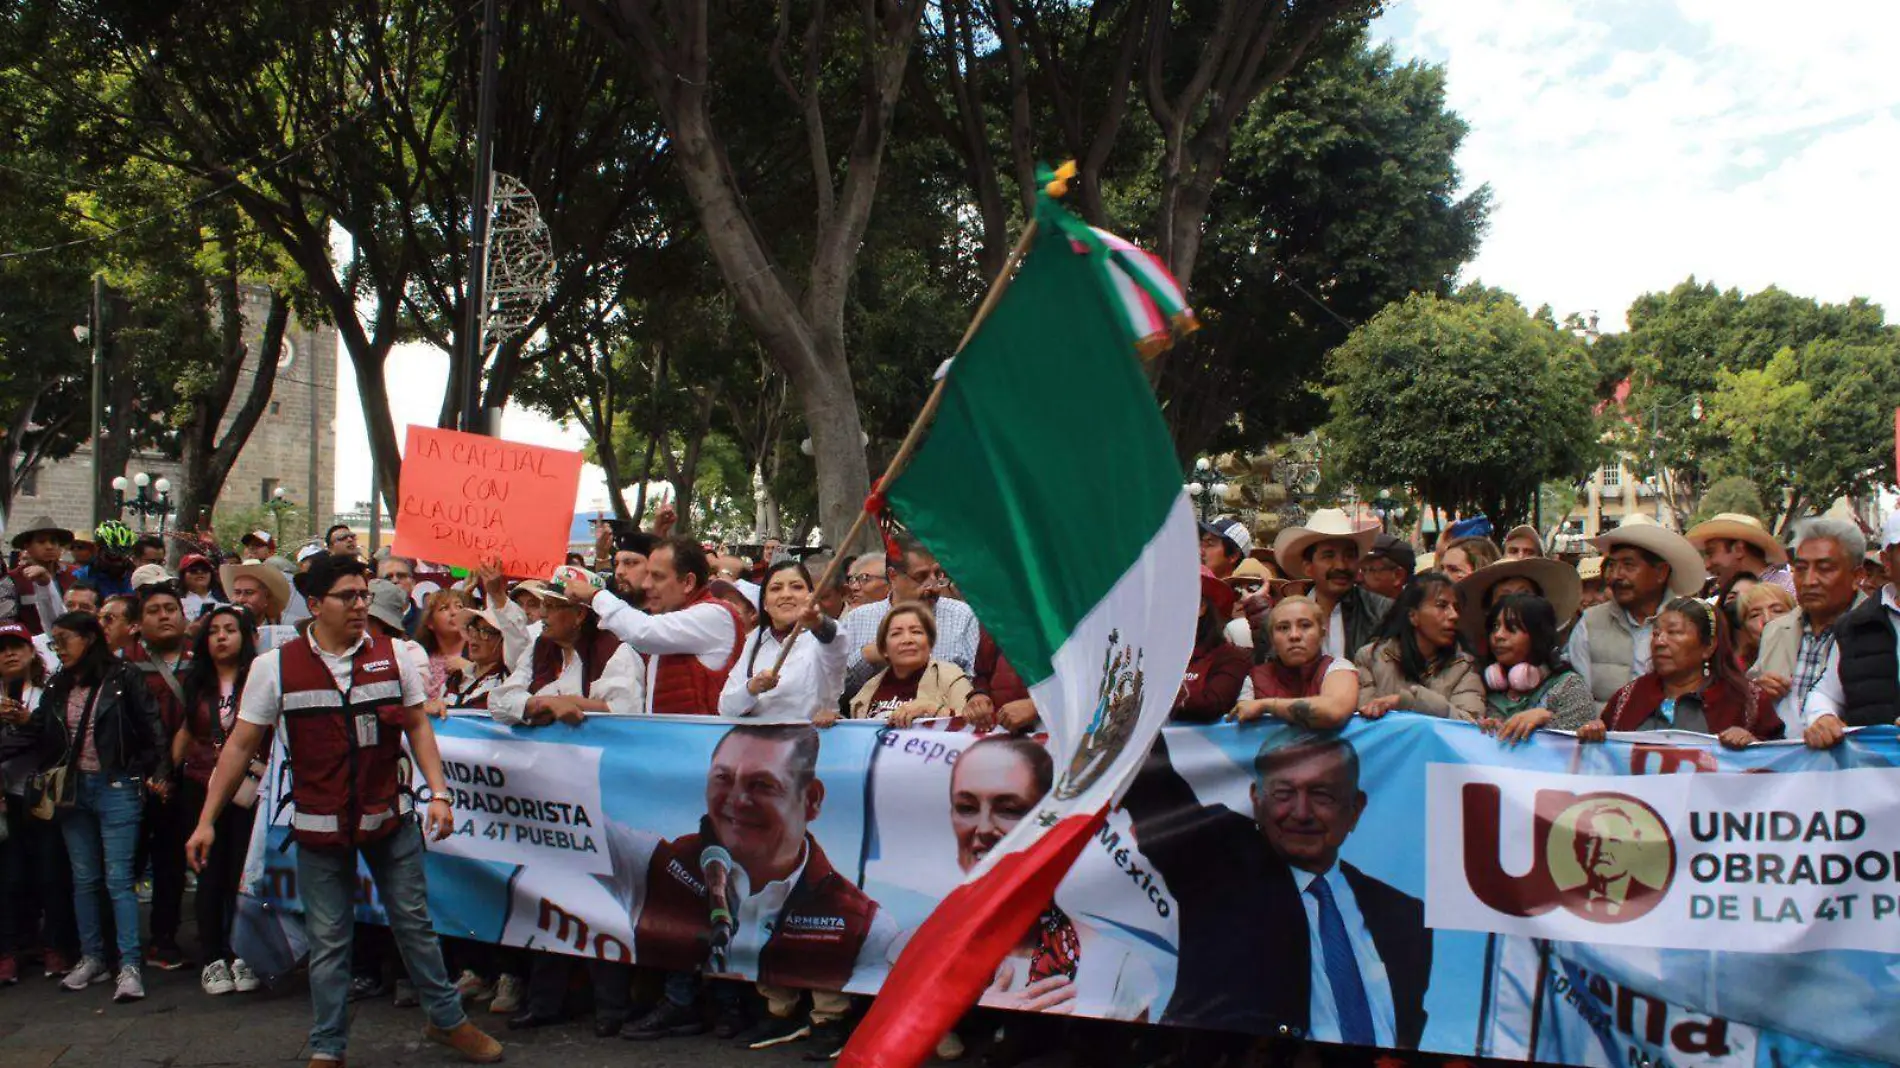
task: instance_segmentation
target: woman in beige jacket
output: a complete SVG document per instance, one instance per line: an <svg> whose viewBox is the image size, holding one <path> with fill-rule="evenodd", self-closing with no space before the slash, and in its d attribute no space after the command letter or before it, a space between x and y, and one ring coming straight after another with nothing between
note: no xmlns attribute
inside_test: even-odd
<svg viewBox="0 0 1900 1068"><path fill-rule="evenodd" d="M1480 669L1473 656L1459 648L1457 595L1451 580L1441 572L1424 572L1407 585L1382 624L1377 637L1354 656L1360 679L1359 715L1375 719L1395 709L1476 723L1484 719L1486 694Z"/></svg>
<svg viewBox="0 0 1900 1068"><path fill-rule="evenodd" d="M875 645L889 666L871 678L850 702L850 717L856 719L882 719L897 727L906 727L916 720L960 715L973 690L971 682L957 665L931 658L936 638L936 622L928 607L912 602L894 606L879 625ZM813 719L820 726L830 725L824 718Z"/></svg>

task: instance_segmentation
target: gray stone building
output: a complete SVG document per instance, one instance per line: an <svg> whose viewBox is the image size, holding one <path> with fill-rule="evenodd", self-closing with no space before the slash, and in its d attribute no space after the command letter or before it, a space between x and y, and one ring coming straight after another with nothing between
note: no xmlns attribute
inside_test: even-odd
<svg viewBox="0 0 1900 1068"><path fill-rule="evenodd" d="M335 512L334 475L336 458L337 336L332 327L309 327L294 320L288 326L270 401L238 458L214 508L220 513L267 503L278 489L322 530ZM44 514L75 530L89 529L91 449L87 444L66 460L47 463L29 474L12 504L11 515L23 519ZM235 409L251 388L267 307L262 291L246 291L244 313L248 355L231 403ZM151 453L135 453L126 466L128 479L140 472L179 484L184 476L178 462ZM295 530L285 527L285 541L303 534L301 521ZM101 512L110 517L113 501L101 501ZM129 513L123 517L130 526L140 527L139 519ZM156 518L146 524L156 531Z"/></svg>

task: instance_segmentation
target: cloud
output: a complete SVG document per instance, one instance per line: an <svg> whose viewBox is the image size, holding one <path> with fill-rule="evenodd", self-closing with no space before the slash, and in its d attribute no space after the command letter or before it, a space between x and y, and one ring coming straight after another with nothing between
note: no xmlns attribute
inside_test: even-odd
<svg viewBox="0 0 1900 1068"><path fill-rule="evenodd" d="M1466 273L1563 312L1594 309L1612 326L1639 293L1669 287L1690 275L1753 291L1770 284L1831 301L1862 295L1900 307L1900 274L1884 262L1900 237L1900 220L1883 207L1900 172L1900 70L1884 51L1900 36L1900 4L1830 4L1825 16L1749 0L1691 0L1570 3L1557 0L1416 0L1398 5L1374 29L1402 54L1446 65L1450 106L1472 125L1459 163L1468 184L1491 184L1497 200L1487 241Z"/></svg>

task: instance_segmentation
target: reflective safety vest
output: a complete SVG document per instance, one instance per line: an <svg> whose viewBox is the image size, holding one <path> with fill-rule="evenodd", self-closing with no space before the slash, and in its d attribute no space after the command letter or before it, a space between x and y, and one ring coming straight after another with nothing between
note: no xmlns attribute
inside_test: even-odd
<svg viewBox="0 0 1900 1068"><path fill-rule="evenodd" d="M747 638L747 629L735 608L703 589L695 599L680 610L685 611L703 604L711 604L726 612L732 619L735 638L722 667L715 669L707 667L696 654L662 654L652 658L652 712L662 714L717 715L719 695L729 674L740 658Z"/></svg>
<svg viewBox="0 0 1900 1068"><path fill-rule="evenodd" d="M353 655L350 687L343 691L307 636L301 636L280 648L282 724L291 767L292 836L300 847L326 849L351 848L389 836L400 824L403 705L398 653L389 638L368 636Z"/></svg>

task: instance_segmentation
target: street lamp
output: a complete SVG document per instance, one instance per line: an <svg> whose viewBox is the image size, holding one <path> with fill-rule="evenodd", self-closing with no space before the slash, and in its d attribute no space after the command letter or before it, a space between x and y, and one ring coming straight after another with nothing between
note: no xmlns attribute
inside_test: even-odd
<svg viewBox="0 0 1900 1068"><path fill-rule="evenodd" d="M1226 500L1227 485L1207 457L1199 457L1194 464L1195 481L1184 484L1183 490L1198 504L1201 521L1210 521L1216 509L1215 504Z"/></svg>
<svg viewBox="0 0 1900 1068"><path fill-rule="evenodd" d="M1675 411L1687 406L1692 420L1699 422L1705 413L1700 395L1693 394L1669 404L1653 404L1649 410L1651 467L1657 479L1657 488L1655 508L1655 517L1660 525L1664 520L1664 498L1663 487L1668 479L1661 465L1659 452L1660 428L1659 423L1661 414Z"/></svg>
<svg viewBox="0 0 1900 1068"><path fill-rule="evenodd" d="M123 475L115 477L111 482L115 497L115 514L121 517L128 513L138 516L141 532L145 529L149 517L158 517L160 533L164 532L168 518L174 510L170 497L172 486L168 478L161 477L155 480L147 473L139 472L129 482ZM128 501L126 494L127 489L136 489L135 496Z"/></svg>
<svg viewBox="0 0 1900 1068"><path fill-rule="evenodd" d="M270 500L266 502L265 508L273 515L275 540L280 544L282 543L282 520L284 512L295 506L289 499L285 487L279 486L273 490ZM371 501L372 507L376 506L377 502Z"/></svg>

